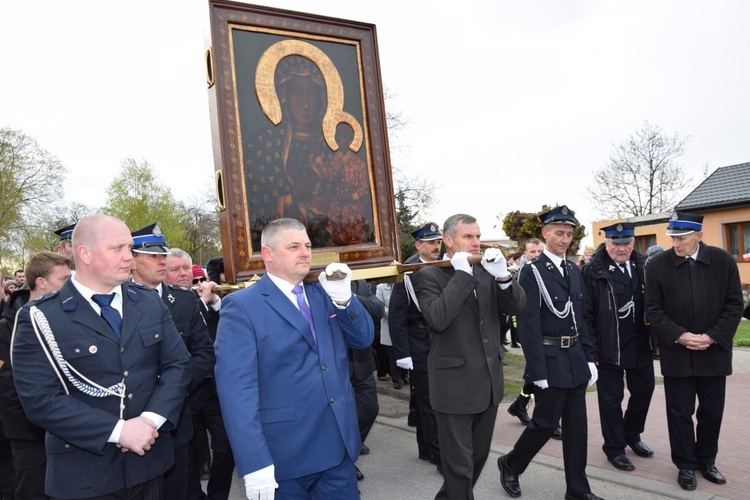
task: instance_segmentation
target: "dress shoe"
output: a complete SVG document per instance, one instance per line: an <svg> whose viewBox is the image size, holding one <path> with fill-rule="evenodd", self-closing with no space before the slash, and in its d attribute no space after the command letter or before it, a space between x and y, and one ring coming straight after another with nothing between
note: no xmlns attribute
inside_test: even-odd
<svg viewBox="0 0 750 500"><path fill-rule="evenodd" d="M355 464L355 469L357 481L360 481L364 479L364 475L356 465Z"/></svg>
<svg viewBox="0 0 750 500"><path fill-rule="evenodd" d="M402 383L397 381L394 381L393 384L394 389L399 390L402 388Z"/></svg>
<svg viewBox="0 0 750 500"><path fill-rule="evenodd" d="M410 384L410 380L408 375L404 375L402 379L403 380L403 384L408 385Z"/></svg>
<svg viewBox="0 0 750 500"><path fill-rule="evenodd" d="M603 500L602 498L590 492L583 495L579 496L570 495L566 493L565 496L565 500Z"/></svg>
<svg viewBox="0 0 750 500"><path fill-rule="evenodd" d="M502 487L508 495L515 498L522 496L517 474L507 465L507 455L498 458L498 467L500 471L500 478Z"/></svg>
<svg viewBox="0 0 750 500"><path fill-rule="evenodd" d="M523 425L528 425L530 419L527 410L530 398L526 396L519 394L516 400L507 408L507 412L511 415L519 419Z"/></svg>
<svg viewBox="0 0 750 500"><path fill-rule="evenodd" d="M701 473L705 479L716 484L726 484L726 479L718 470L714 465L700 465Z"/></svg>
<svg viewBox="0 0 750 500"><path fill-rule="evenodd" d="M428 461L433 464L439 464L440 462L439 457L437 457L434 453L430 452L426 452L426 453L423 452L418 455L419 459Z"/></svg>
<svg viewBox="0 0 750 500"><path fill-rule="evenodd" d="M382 381L386 381L389 380L389 376L387 374L383 376L377 376L378 380Z"/></svg>
<svg viewBox="0 0 750 500"><path fill-rule="evenodd" d="M641 457L651 457L654 453L646 444L641 441L634 443L629 445L635 454Z"/></svg>
<svg viewBox="0 0 750 500"><path fill-rule="evenodd" d="M624 471L631 471L635 469L635 467L632 462L628 459L626 455L619 455L621 456L616 456L608 459L616 469Z"/></svg>
<svg viewBox="0 0 750 500"><path fill-rule="evenodd" d="M693 470L680 470L678 474L677 482L682 489L687 490L695 490L697 485L695 474Z"/></svg>
<svg viewBox="0 0 750 500"><path fill-rule="evenodd" d="M561 426L558 425L555 430L552 436L552 438L558 440L562 440L562 430Z"/></svg>
<svg viewBox="0 0 750 500"><path fill-rule="evenodd" d="M513 348L520 348L520 344L516 343L512 343L511 346Z"/></svg>
<svg viewBox="0 0 750 500"><path fill-rule="evenodd" d="M368 446L363 443L362 446L361 450L360 455L368 455L370 452L370 450Z"/></svg>

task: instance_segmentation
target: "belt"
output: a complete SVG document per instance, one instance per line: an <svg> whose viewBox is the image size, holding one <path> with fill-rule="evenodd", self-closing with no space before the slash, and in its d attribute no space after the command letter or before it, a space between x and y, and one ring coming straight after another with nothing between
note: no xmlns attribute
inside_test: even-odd
<svg viewBox="0 0 750 500"><path fill-rule="evenodd" d="M553 337L549 337L543 336L543 345L550 345L557 346L561 348L569 348L577 344L580 339L580 334L573 336Z"/></svg>

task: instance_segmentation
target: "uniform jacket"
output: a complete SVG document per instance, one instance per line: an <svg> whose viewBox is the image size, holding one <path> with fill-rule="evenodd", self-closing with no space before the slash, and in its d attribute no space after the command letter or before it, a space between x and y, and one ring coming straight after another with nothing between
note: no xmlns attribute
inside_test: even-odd
<svg viewBox="0 0 750 500"><path fill-rule="evenodd" d="M580 272L577 266L565 260L570 280L569 287L559 268L543 253L523 268L519 283L526 293L528 304L524 312L517 316L519 337L526 360L525 379L530 382L546 379L550 387L567 388L576 387L588 381L592 377L587 362L595 362L594 348L590 341L583 315L584 301L584 289ZM571 315L561 320L551 312L544 301L535 277L534 271L530 266L536 268L556 310L562 312L569 297L572 303L575 322ZM577 331L580 336L580 341L568 349L553 345L543 345L543 336L550 337L575 336Z"/></svg>
<svg viewBox="0 0 750 500"><path fill-rule="evenodd" d="M30 293L29 289L23 288L13 292L8 301L7 306L4 308L0 322L0 418L7 439L31 440L43 440L45 431L29 421L22 407L16 391L11 367L10 344L17 311L28 301Z"/></svg>
<svg viewBox="0 0 750 500"><path fill-rule="evenodd" d="M238 472L242 476L274 464L277 481L319 472L340 464L346 452L353 462L357 459L361 446L353 389L349 380L347 348L363 349L370 346L374 337L372 319L355 296L344 310L336 308L319 283L304 285L312 314L318 342L313 339L311 328L302 314L266 274L255 285L231 294L224 298L215 347L217 360L215 371L216 384L225 425L235 457Z"/></svg>
<svg viewBox="0 0 750 500"><path fill-rule="evenodd" d="M584 316L588 333L595 348L598 362L614 365L623 365L631 369L653 363L653 358L648 331L645 325L645 300L644 273L645 257L635 250L631 253L629 263L633 281L621 270L609 256L604 245L600 245L594 254L589 264L585 266L582 271L586 292L586 306ZM626 304L618 300L614 282L620 282L624 286L634 288L631 296L636 308L624 319L619 321L618 309Z"/></svg>
<svg viewBox="0 0 750 500"><path fill-rule="evenodd" d="M700 376L724 376L732 374L732 353L733 339L742 314L743 301L737 264L731 255L719 248L708 246L701 242L696 261L692 264L670 249L653 257L648 263L648 281L646 291L646 313L651 325L651 329L658 339L662 374L671 377ZM685 332L700 334L706 333L717 342L704 351L693 351L675 342Z"/></svg>
<svg viewBox="0 0 750 500"><path fill-rule="evenodd" d="M47 470L45 491L49 496L64 499L98 496L142 483L163 474L173 463L173 446L170 432L177 423L190 380L190 358L165 305L151 289L132 283L123 283L123 318L121 340L68 280L60 290L27 304L20 312L13 342L13 368L19 397L30 420L46 430ZM113 396L98 398L83 393L62 376L69 395L65 391L42 348L31 324L29 309L34 304L46 316L63 357L87 378L106 388L124 380L126 387L124 419L134 418L145 411L153 412L167 419L160 429L158 438L150 450L142 457L132 453L124 453L113 443L107 442L120 417L120 398Z"/></svg>
<svg viewBox="0 0 750 500"><path fill-rule="evenodd" d="M175 449L189 442L193 433L193 428L189 404L192 398L199 399L198 391L203 387L203 381L212 372L215 360L213 344L210 338L206 324L200 310L203 306L193 291L180 286L162 284L162 300L167 306L177 329L190 355L191 363L191 379L189 388L177 428L173 433L173 440Z"/></svg>
<svg viewBox="0 0 750 500"><path fill-rule="evenodd" d="M473 266L473 276L463 271L456 272L453 267L426 267L413 274L412 280L423 316L431 332L431 347L428 360L428 373L430 388L430 404L435 411L456 414L475 414L483 412L491 405L497 406L503 398L503 384L501 331L503 314L518 314L525 305L523 290L515 283L503 291L493 278L480 264Z"/></svg>
<svg viewBox="0 0 750 500"><path fill-rule="evenodd" d="M389 315L388 322L395 358L400 359L411 357L414 366L426 370L430 348L429 331L422 315L413 300L409 297L404 283L397 283L393 285L389 306ZM406 260L404 264L415 264L420 262L419 254L414 254Z"/></svg>

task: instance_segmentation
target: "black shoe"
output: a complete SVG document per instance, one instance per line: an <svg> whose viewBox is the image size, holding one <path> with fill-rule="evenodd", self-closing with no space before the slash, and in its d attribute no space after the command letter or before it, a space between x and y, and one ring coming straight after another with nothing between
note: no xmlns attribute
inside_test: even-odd
<svg viewBox="0 0 750 500"><path fill-rule="evenodd" d="M528 402L529 404L529 398L521 395L519 395L515 401L507 408L507 412L511 415L519 419L522 424L527 426L530 421L530 418L527 412Z"/></svg>
<svg viewBox="0 0 750 500"><path fill-rule="evenodd" d="M370 452L370 450L368 446L363 443L362 445L362 449L361 450L360 455L368 455Z"/></svg>
<svg viewBox="0 0 750 500"><path fill-rule="evenodd" d="M417 426L416 419L410 415L407 418L407 426L411 427L415 427Z"/></svg>
<svg viewBox="0 0 750 500"><path fill-rule="evenodd" d="M422 452L418 454L419 459L429 461L430 463L440 465L440 460L438 455L437 457L434 453L430 452Z"/></svg>
<svg viewBox="0 0 750 500"><path fill-rule="evenodd" d="M408 374L404 374L402 378L403 384L408 385L410 384L410 380Z"/></svg>
<svg viewBox="0 0 750 500"><path fill-rule="evenodd" d="M357 481L361 481L364 479L364 475L363 474L357 466L355 464L355 469Z"/></svg>
<svg viewBox="0 0 750 500"><path fill-rule="evenodd" d="M520 348L520 344L516 343L512 343L511 346L513 348Z"/></svg>
<svg viewBox="0 0 750 500"><path fill-rule="evenodd" d="M687 490L695 490L697 485L696 477L693 470L680 470L678 474L677 482L682 489Z"/></svg>
<svg viewBox="0 0 750 500"><path fill-rule="evenodd" d="M393 384L394 389L399 390L402 388L402 383L400 382L394 381Z"/></svg>
<svg viewBox="0 0 750 500"><path fill-rule="evenodd" d="M566 493L565 496L565 500L604 500L601 498L594 494L589 492L581 496L578 496L570 495Z"/></svg>
<svg viewBox="0 0 750 500"><path fill-rule="evenodd" d="M700 465L701 471L704 478L709 481L716 484L726 484L726 479L718 470L714 465Z"/></svg>
<svg viewBox="0 0 750 500"><path fill-rule="evenodd" d="M517 474L507 465L507 455L498 458L498 466L500 473L501 484L506 493L513 498L522 496Z"/></svg>
<svg viewBox="0 0 750 500"><path fill-rule="evenodd" d="M561 426L558 425L555 430L552 436L552 438L558 440L562 440L562 430Z"/></svg>
<svg viewBox="0 0 750 500"><path fill-rule="evenodd" d="M608 459L616 469L624 471L631 471L635 469L634 464L628 459L626 455L622 455L611 458Z"/></svg>
<svg viewBox="0 0 750 500"><path fill-rule="evenodd" d="M201 463L200 468L201 480L205 481L210 479L210 465L208 462L205 462Z"/></svg>
<svg viewBox="0 0 750 500"><path fill-rule="evenodd" d="M646 444L641 441L629 445L635 454L641 457L651 457L654 453Z"/></svg>

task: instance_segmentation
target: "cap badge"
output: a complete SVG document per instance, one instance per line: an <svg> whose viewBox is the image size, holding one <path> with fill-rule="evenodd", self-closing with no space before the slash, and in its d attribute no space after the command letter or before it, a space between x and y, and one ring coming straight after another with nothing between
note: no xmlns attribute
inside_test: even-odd
<svg viewBox="0 0 750 500"><path fill-rule="evenodd" d="M438 231L437 227L433 224L431 225L430 226L430 231L432 232L436 232Z"/></svg>
<svg viewBox="0 0 750 500"><path fill-rule="evenodd" d="M154 236L159 237L163 236L163 232L161 230L158 225L155 225L152 233Z"/></svg>
<svg viewBox="0 0 750 500"><path fill-rule="evenodd" d="M562 207L561 213L564 215L568 215L569 212L567 207L563 206L565 207Z"/></svg>
<svg viewBox="0 0 750 500"><path fill-rule="evenodd" d="M678 215L675 211L675 214L674 212L671 218L672 221L674 221L678 220Z"/></svg>
<svg viewBox="0 0 750 500"><path fill-rule="evenodd" d="M616 227L617 232L622 232L623 230L623 226L620 224L619 223Z"/></svg>

